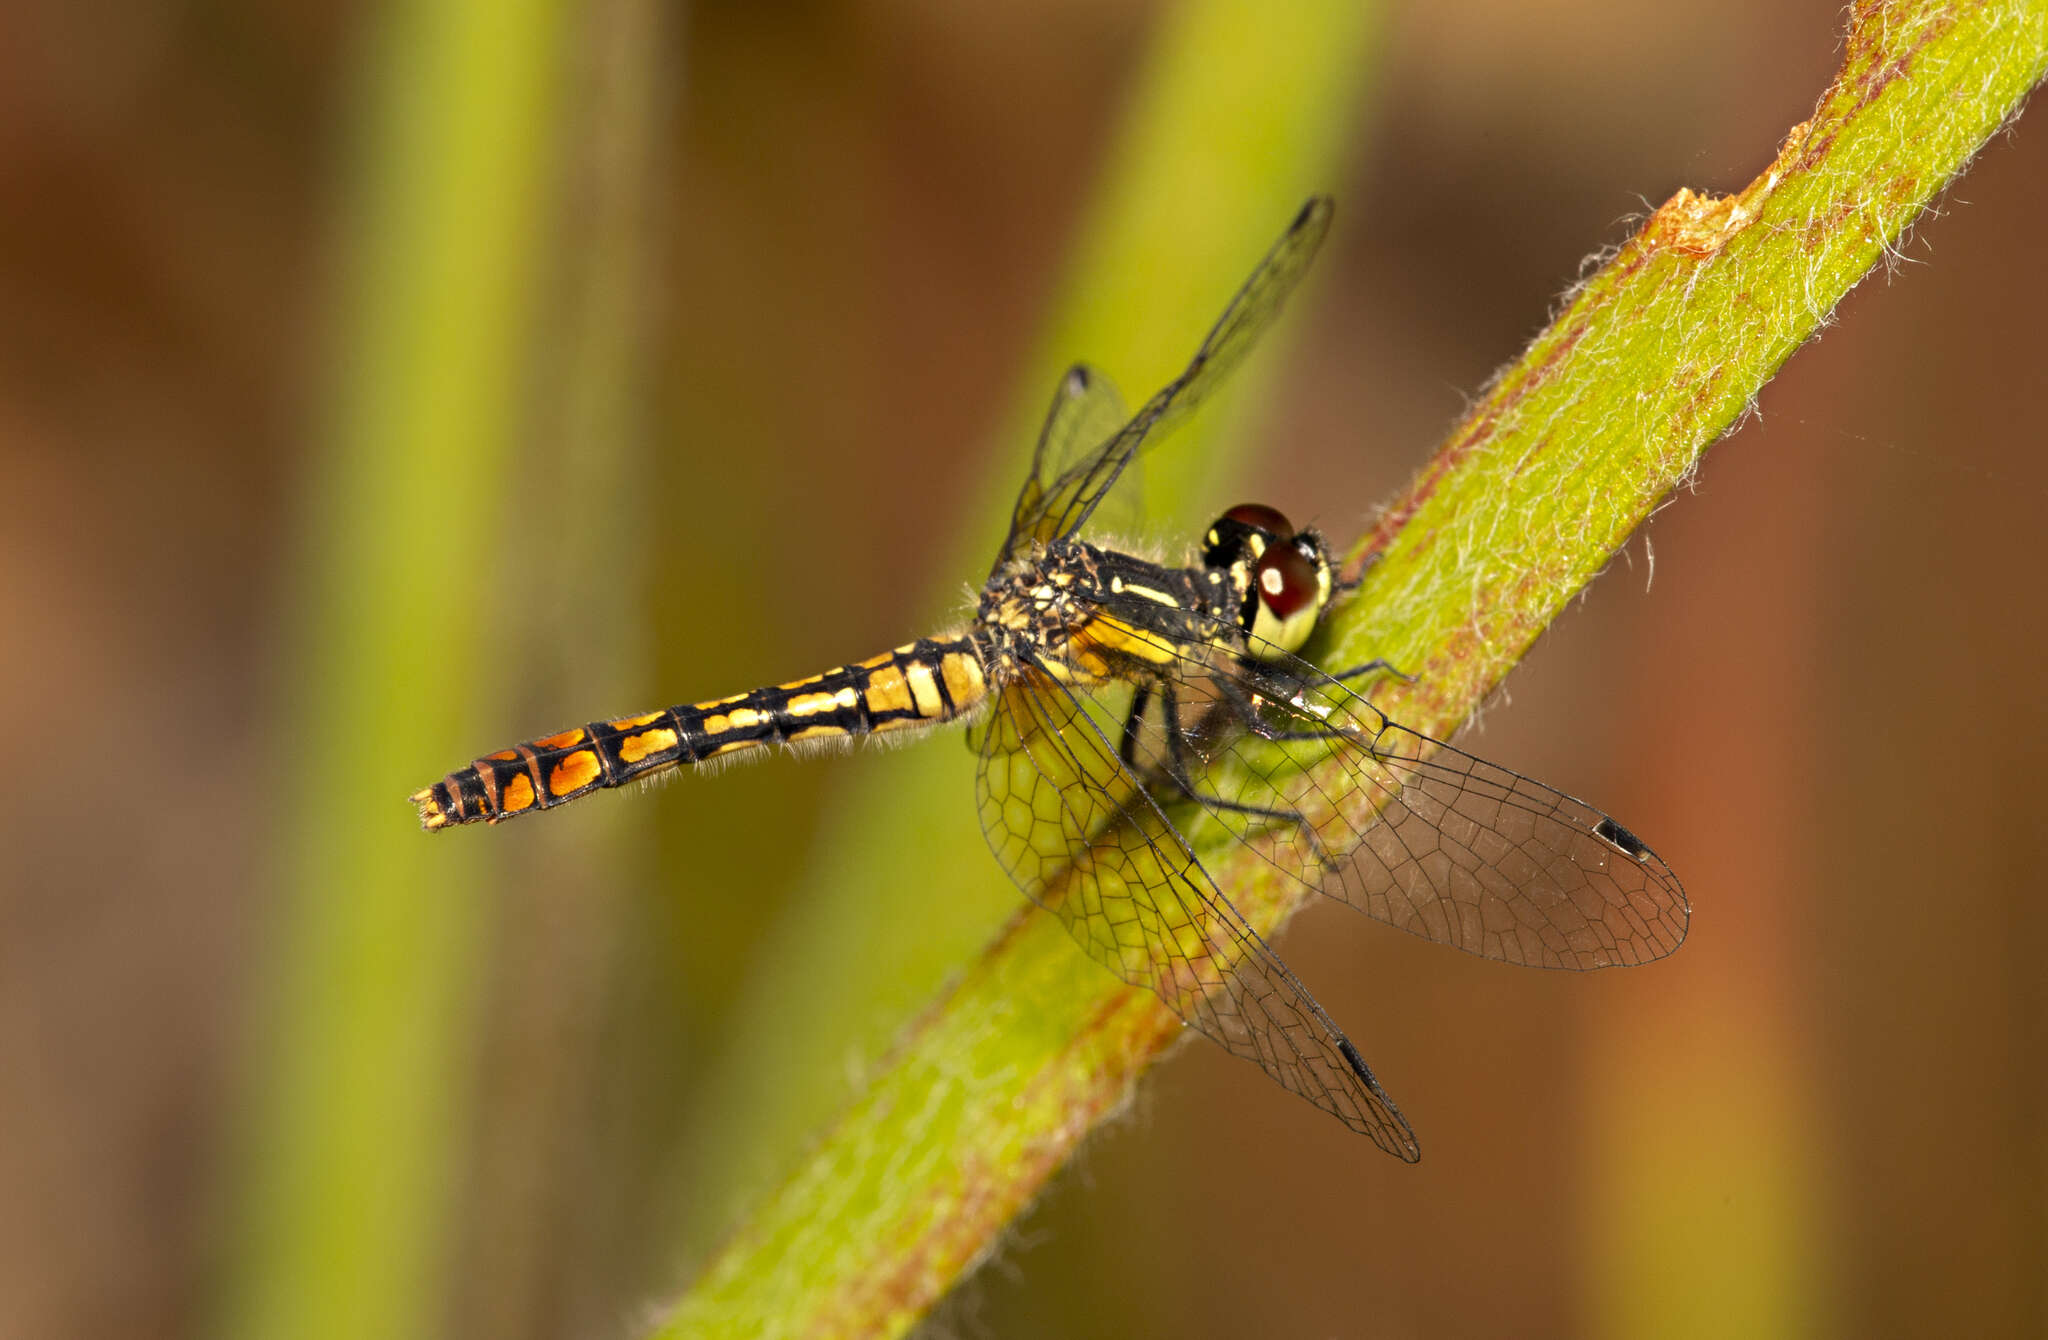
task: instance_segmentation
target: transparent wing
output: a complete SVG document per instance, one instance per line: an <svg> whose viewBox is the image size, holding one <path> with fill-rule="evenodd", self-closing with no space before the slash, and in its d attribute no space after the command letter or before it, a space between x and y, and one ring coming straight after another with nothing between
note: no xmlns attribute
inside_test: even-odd
<svg viewBox="0 0 2048 1340"><path fill-rule="evenodd" d="M1047 543L1072 535L1087 521L1144 446L1165 436L1179 419L1194 409L1229 375L1272 323L1319 248L1329 229L1334 205L1327 197L1311 198L1230 303L1186 369L1096 447L1068 463L1041 438L1032 473L1020 493L1010 529L993 567L998 570L1032 542ZM1048 418L1046 434L1063 421L1063 399L1087 399L1091 392L1068 389L1077 367L1066 375Z"/></svg>
<svg viewBox="0 0 2048 1340"><path fill-rule="evenodd" d="M1190 1025L1405 1161L1420 1157L1412 1131L1351 1043L1217 888L1186 842L1108 744L1112 722L1103 704L1084 705L1038 669L1000 693L989 724L978 774L977 797L984 830L1000 863L1027 895L1058 917L1088 954L1126 982L1152 991Z"/></svg>
<svg viewBox="0 0 2048 1340"><path fill-rule="evenodd" d="M1126 404L1112 382L1100 371L1082 362L1069 367L1056 389L1035 448L1031 472L1015 504L1009 538L996 566L1000 569L1017 537L1027 532L1047 506L1048 496L1059 488L1063 479L1082 470L1084 463L1095 459L1128 421Z"/></svg>
<svg viewBox="0 0 2048 1340"><path fill-rule="evenodd" d="M1507 963L1577 970L1648 962L1673 952L1686 935L1690 911L1680 882L1660 857L1609 816L1582 801L1393 722L1346 684L1290 656L1270 669L1247 669L1234 658L1195 648L1160 692L1172 705L1137 740L1137 760L1157 790L1184 792L1202 805L1203 817L1255 846L1278 870L1374 918L1431 940Z"/></svg>

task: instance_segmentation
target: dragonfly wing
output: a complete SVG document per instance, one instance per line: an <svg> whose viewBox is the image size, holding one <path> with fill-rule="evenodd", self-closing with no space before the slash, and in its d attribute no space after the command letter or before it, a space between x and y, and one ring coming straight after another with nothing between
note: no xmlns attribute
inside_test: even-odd
<svg viewBox="0 0 2048 1340"><path fill-rule="evenodd" d="M1185 841L1108 745L1112 724L1105 707L1085 705L1057 684L1034 677L1005 688L994 707L978 775L977 797L984 830L1000 863L1028 896L1059 918L1087 953L1125 982L1151 990L1191 1026L1405 1161L1420 1157L1412 1131L1356 1050L1307 991L1222 894Z"/></svg>
<svg viewBox="0 0 2048 1340"><path fill-rule="evenodd" d="M1159 777L1182 776L1208 816L1251 844L1279 870L1376 919L1473 954L1517 964L1577 970L1648 962L1673 952L1685 937L1690 912L1681 883L1659 856L1603 812L1577 799L1393 722L1345 684L1292 657L1271 675L1191 657L1179 679L1180 765L1164 727L1142 739L1147 764Z"/></svg>
<svg viewBox="0 0 2048 1340"><path fill-rule="evenodd" d="M1164 436L1223 382L1274 321L1327 235L1334 208L1327 196L1310 199L1234 297L1185 370L1146 402L1123 426L1073 462L1054 469L1057 453L1049 453L1043 436L1032 474L1020 495L1010 529L995 565L998 569L1033 542L1048 543L1074 534L1096 511L1141 450ZM1047 433L1062 415L1061 398L1069 394L1065 379L1048 420Z"/></svg>
<svg viewBox="0 0 2048 1340"><path fill-rule="evenodd" d="M1105 374L1082 362L1069 367L1056 389L1036 445L1031 471L1014 507L1009 537L997 566L1007 560L1019 537L1034 538L1033 529L1047 507L1049 496L1086 461L1094 460L1129 420L1123 398Z"/></svg>

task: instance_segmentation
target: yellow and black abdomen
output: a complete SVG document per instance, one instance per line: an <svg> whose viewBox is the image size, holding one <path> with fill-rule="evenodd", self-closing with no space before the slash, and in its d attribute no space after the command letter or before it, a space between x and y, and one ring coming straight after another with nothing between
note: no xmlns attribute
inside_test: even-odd
<svg viewBox="0 0 2048 1340"><path fill-rule="evenodd" d="M791 746L848 742L870 734L945 723L977 708L986 699L986 648L973 635L948 640L924 640L805 679L729 697L616 720L594 722L492 754L411 795L426 830L473 822L491 822L546 808L668 769L778 743Z"/></svg>

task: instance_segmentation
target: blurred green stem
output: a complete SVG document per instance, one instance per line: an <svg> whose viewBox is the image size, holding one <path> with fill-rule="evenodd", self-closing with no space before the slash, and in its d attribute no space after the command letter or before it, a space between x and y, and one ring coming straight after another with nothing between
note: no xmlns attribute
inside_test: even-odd
<svg viewBox="0 0 2048 1340"><path fill-rule="evenodd" d="M515 434L551 154L559 16L554 0L422 0L385 9L365 64L359 142L341 185L347 230L323 440L306 488L291 685L273 739L294 741L268 793L279 798L275 953L235 1156L236 1233L217 1320L234 1337L408 1337L440 1334L449 1216L470 1092L470 1019L482 926L475 895L482 867L421 836L407 819L402 798L423 780L421 761L465 758L479 717L495 718L487 677L465 673L494 632L496 526L503 514L506 454Z"/></svg>
<svg viewBox="0 0 2048 1340"><path fill-rule="evenodd" d="M503 610L495 663L524 693L506 719L544 720L559 703L630 702L644 691L650 652L639 605L650 577L649 410L656 402L652 366L661 270L656 249L670 197L663 147L676 44L662 0L586 0L562 24L557 56L563 68L558 185L551 195L546 288L529 330L535 375L523 384L527 423L508 487L507 516L544 520L546 542L505 544L495 558L497 586L519 595ZM589 1222L566 1209L591 1203L603 1178L641 1179L646 1155L629 1141L590 1138L568 1158L564 1130L596 1130L610 1019L601 987L618 976L631 891L652 883L643 860L649 809L618 805L593 812L587 820L435 857L485 863L513 850L519 873L491 890L497 930L490 998L476 1025L490 1095L471 1125L462 1233L450 1288L450 1331L501 1338L584 1333L609 1321L602 1299L646 1290L646 1265Z"/></svg>
<svg viewBox="0 0 2048 1340"><path fill-rule="evenodd" d="M1380 554L1363 590L1334 616L1325 660L1347 664L1382 655L1420 675L1381 696L1395 716L1439 736L1453 730L1831 311L1890 250L1927 203L2016 110L2048 64L2048 0L1901 3L1855 5L1844 64L1811 121L1792 130L1771 166L1738 196L1709 200L1681 190L1576 295L1548 329L1495 381L1363 547ZM897 1050L789 1177L740 1227L659 1334L896 1334L905 1329L971 1265L1182 1026L1153 996L1118 985L1076 950L1054 918L1026 911L900 1039ZM1220 881L1262 932L1282 922L1298 896L1267 878L1255 853L1204 850ZM1059 322L1075 353L1094 351L1073 323ZM954 758L950 794L957 797L965 764Z"/></svg>

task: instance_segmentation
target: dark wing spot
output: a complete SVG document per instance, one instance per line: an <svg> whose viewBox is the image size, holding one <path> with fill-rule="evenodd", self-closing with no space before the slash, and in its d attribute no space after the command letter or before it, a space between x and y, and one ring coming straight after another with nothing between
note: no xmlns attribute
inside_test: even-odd
<svg viewBox="0 0 2048 1340"><path fill-rule="evenodd" d="M1648 847L1631 832L1611 818L1603 816L1594 829L1594 834L1633 859L1642 860L1650 853Z"/></svg>

